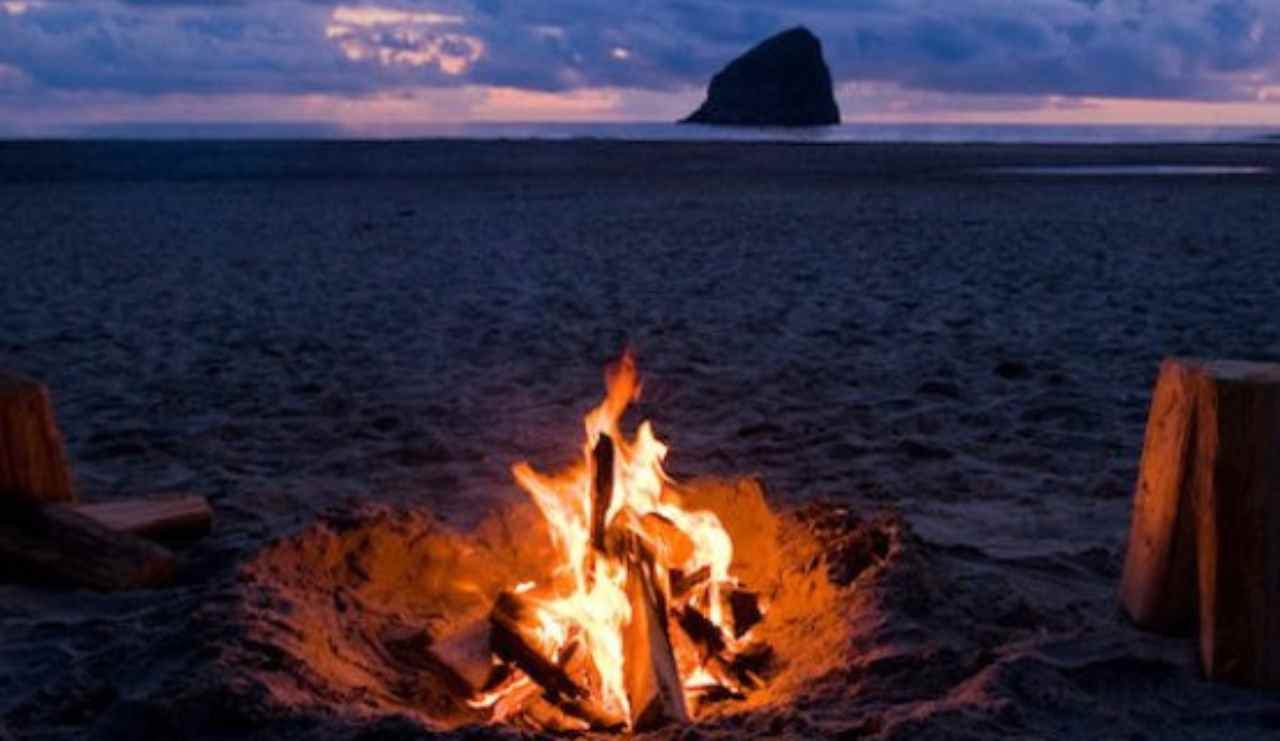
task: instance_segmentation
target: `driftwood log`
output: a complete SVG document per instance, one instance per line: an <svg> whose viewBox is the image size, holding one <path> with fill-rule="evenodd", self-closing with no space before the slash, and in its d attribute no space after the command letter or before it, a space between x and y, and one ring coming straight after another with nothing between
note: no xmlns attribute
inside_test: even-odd
<svg viewBox="0 0 1280 741"><path fill-rule="evenodd" d="M116 532L66 505L39 505L17 500L0 502L0 568L5 570L8 577L45 584L82 586L104 591L161 586L171 581L176 569L176 559L169 550L132 535Z"/></svg>
<svg viewBox="0 0 1280 741"><path fill-rule="evenodd" d="M211 529L213 512L207 500L199 496L171 496L143 499L135 499L75 505L76 511L115 531L159 540L195 538L207 534Z"/></svg>
<svg viewBox="0 0 1280 741"><path fill-rule="evenodd" d="M1126 611L1139 626L1169 632L1190 625L1198 615L1201 664L1208 677L1245 685L1280 688L1280 366L1226 361L1167 360L1162 366L1151 407L1120 598Z"/></svg>
<svg viewBox="0 0 1280 741"><path fill-rule="evenodd" d="M10 372L0 371L0 498L19 498L32 502L68 502L74 499L71 476L62 436L57 426L48 390L44 385Z"/></svg>

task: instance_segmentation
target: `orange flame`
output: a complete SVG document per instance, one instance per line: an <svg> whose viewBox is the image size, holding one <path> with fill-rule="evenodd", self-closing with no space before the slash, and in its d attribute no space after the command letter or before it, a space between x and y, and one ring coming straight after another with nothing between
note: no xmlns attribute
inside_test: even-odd
<svg viewBox="0 0 1280 741"><path fill-rule="evenodd" d="M641 391L633 355L629 352L605 370L606 398L585 417L586 439L583 450L583 463L553 477L541 474L522 461L511 468L517 482L532 498L546 520L559 561L555 566L550 581L525 592L537 604L537 637L554 657L567 649L573 632L579 636L600 678L600 703L606 712L626 719L632 715L624 683L624 628L632 618L626 590L627 566L620 558L597 557L592 544L593 452L602 435L608 435L615 445L612 494L604 520L608 527L622 526L630 534L647 541L659 558L665 590L667 570L678 569L689 574L705 568L709 573L708 618L730 636L722 614L720 589L733 583L728 570L734 554L731 540L715 513L683 510L674 496L664 497L664 486L670 481L661 466L669 449L656 436L649 422L642 422L630 441L619 431L620 419ZM670 548L640 526L641 519L652 514L666 519L690 540L692 548ZM682 679L686 688L709 683L706 672L697 671Z"/></svg>

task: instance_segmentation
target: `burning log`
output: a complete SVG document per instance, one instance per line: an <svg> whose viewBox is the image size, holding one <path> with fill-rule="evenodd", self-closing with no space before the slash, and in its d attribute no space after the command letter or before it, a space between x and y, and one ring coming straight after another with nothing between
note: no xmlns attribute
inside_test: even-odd
<svg viewBox="0 0 1280 741"><path fill-rule="evenodd" d="M632 729L643 729L655 727L668 720L686 724L690 720L668 630L666 600L657 587L652 557L637 546L629 567L626 591L631 610L631 619L624 632L624 679L630 707Z"/></svg>
<svg viewBox="0 0 1280 741"><path fill-rule="evenodd" d="M76 511L116 531L156 540L195 538L207 534L212 526L212 510L205 497L193 496L174 496L161 498L128 500L78 505L74 507Z"/></svg>
<svg viewBox="0 0 1280 741"><path fill-rule="evenodd" d="M692 539L668 518L656 513L648 513L639 519L639 525L646 537L653 545L661 562L668 564L683 564L694 554L695 547Z"/></svg>
<svg viewBox="0 0 1280 741"><path fill-rule="evenodd" d="M0 496L20 498L30 502L68 502L74 500L71 475L61 433L57 426L47 388L43 385L15 374L0 371Z"/></svg>
<svg viewBox="0 0 1280 741"><path fill-rule="evenodd" d="M607 713L588 690L589 680L585 675L590 669L588 656L572 645L559 661L548 655L548 651L536 633L538 623L534 606L518 595L508 592L500 595L491 613L491 646L494 654L520 669L545 693L546 699L566 713L581 719L590 727L605 729L622 726L622 720ZM510 715L514 711L509 708L504 711ZM575 664L574 659L581 656L581 661ZM580 683L574 675L584 678ZM534 701L530 694L530 708Z"/></svg>
<svg viewBox="0 0 1280 741"><path fill-rule="evenodd" d="M176 570L176 558L167 549L129 534L116 532L69 507L60 505L41 506L15 501L0 506L0 564L14 572L11 576L55 583L77 585L103 591L110 591L160 586L172 580Z"/></svg>
<svg viewBox="0 0 1280 741"><path fill-rule="evenodd" d="M561 659L560 664L577 685L587 689L585 696L579 699L559 698L556 704L574 717L586 721L590 727L605 730L622 730L625 726L626 720L623 716L608 713L599 701L602 684L600 675L583 643L579 640L570 644Z"/></svg>
<svg viewBox="0 0 1280 741"><path fill-rule="evenodd" d="M606 518L612 500L614 467L614 445L609 435L601 433L592 455L594 470L591 521L591 540L595 550L604 552L606 545Z"/></svg>
<svg viewBox="0 0 1280 741"><path fill-rule="evenodd" d="M723 632L699 611L688 606L677 614L677 623L698 649L702 663L719 654L727 648Z"/></svg>
<svg viewBox="0 0 1280 741"><path fill-rule="evenodd" d="M1280 687L1280 525L1280 394L1280 366L1226 361L1167 360L1163 365L1153 400L1141 468L1122 589L1124 609L1141 626L1165 630L1188 624L1198 607L1201 662L1207 677L1255 686Z"/></svg>
<svg viewBox="0 0 1280 741"><path fill-rule="evenodd" d="M491 612L491 646L495 654L518 667L537 683L550 693L570 699L577 699L586 695L585 690L574 682L567 672L545 653L542 643L536 636L537 622L533 607L519 596L505 591L498 598Z"/></svg>
<svg viewBox="0 0 1280 741"><path fill-rule="evenodd" d="M763 619L763 612L760 607L759 598L756 593L742 589L732 589L728 596L729 605L733 616L734 636L737 640L741 638Z"/></svg>
<svg viewBox="0 0 1280 741"><path fill-rule="evenodd" d="M565 733L581 733L593 728L590 722L574 715L541 695L535 693L526 698L520 709L519 717L530 730L542 732Z"/></svg>
<svg viewBox="0 0 1280 741"><path fill-rule="evenodd" d="M698 587L708 583L711 574L709 566L703 566L689 574L676 568L669 571L669 579L670 591L672 598L679 600Z"/></svg>

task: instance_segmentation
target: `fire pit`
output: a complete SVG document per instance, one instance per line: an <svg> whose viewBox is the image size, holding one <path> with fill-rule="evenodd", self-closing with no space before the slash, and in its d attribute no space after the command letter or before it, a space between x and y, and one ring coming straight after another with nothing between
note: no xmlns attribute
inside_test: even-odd
<svg viewBox="0 0 1280 741"><path fill-rule="evenodd" d="M628 731L699 722L785 702L814 681L847 665L855 578L889 560L898 546L893 526L867 533L850 546L856 524L832 534L830 516L775 516L766 505L764 487L756 479L674 481L661 468L667 449L646 421L628 436L619 423L640 388L633 359L628 355L607 369L605 400L587 415L581 459L564 470L547 475L522 462L511 470L530 501L495 513L471 534L454 533L426 514L370 507L329 517L303 533L269 548L247 567L244 580L252 590L243 610L255 647L270 646L271 661L245 656L278 702L298 706L322 701L349 714L409 714L436 728L488 722L541 731Z"/></svg>

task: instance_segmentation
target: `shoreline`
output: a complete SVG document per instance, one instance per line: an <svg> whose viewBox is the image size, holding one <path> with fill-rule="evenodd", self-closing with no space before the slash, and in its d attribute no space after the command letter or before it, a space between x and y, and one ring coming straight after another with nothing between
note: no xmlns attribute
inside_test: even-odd
<svg viewBox="0 0 1280 741"><path fill-rule="evenodd" d="M1013 167L1049 167L1087 165L1133 166L1137 165L1259 167L1270 172L1230 177L1269 180L1280 168L1280 148L1273 143L1097 144L711 142L649 142L590 139L566 141L536 140L439 140L409 141L136 141L102 140L0 141L0 183L136 181L308 181L450 179L499 181L504 178L554 179L569 176L595 181L636 182L646 178L682 180L688 177L810 179L816 184L839 179L911 181L948 180L978 182L993 176L988 170ZM1000 173L998 177L1046 177ZM1163 179L1199 176L1159 175Z"/></svg>

